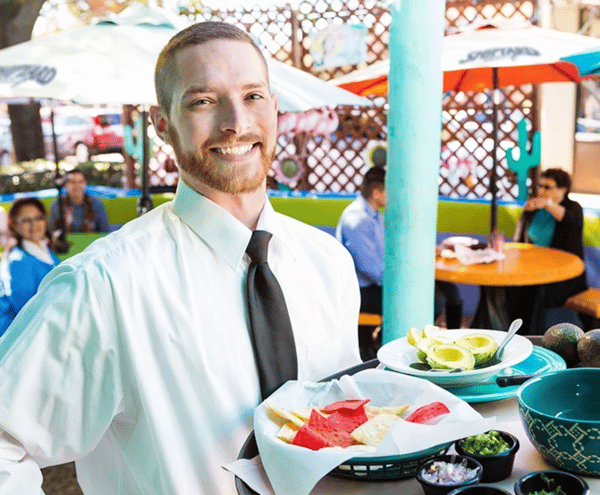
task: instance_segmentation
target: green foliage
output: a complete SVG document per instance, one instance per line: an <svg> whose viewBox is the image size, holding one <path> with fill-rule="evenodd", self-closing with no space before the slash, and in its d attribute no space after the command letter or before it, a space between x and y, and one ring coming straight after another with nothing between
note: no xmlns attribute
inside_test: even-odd
<svg viewBox="0 0 600 495"><path fill-rule="evenodd" d="M3 168L0 177L0 194L9 194L50 189L55 187L56 166L54 162L42 159L26 162L22 162ZM122 187L125 170L125 164L99 161L89 161L76 166L84 171L88 179L88 184L115 187ZM61 175L73 169L74 165L65 161L59 162Z"/></svg>

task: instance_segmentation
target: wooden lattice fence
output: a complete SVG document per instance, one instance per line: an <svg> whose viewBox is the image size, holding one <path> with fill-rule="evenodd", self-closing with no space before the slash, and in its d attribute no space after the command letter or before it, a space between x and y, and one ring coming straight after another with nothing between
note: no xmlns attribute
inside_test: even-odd
<svg viewBox="0 0 600 495"><path fill-rule="evenodd" d="M240 6L230 9L211 9L200 5L189 7L181 13L195 21L220 20L235 23L253 35L271 56L328 80L350 72L365 65L339 67L318 72L314 71L310 53L311 35L332 23L362 24L368 31L367 61L371 63L388 57L388 40L391 17L388 2L381 0L307 0L299 3L294 10L290 6L265 8ZM293 189L324 191L353 192L357 190L369 165L366 158L370 147L386 139L386 98L378 98L373 108L341 107L336 108L340 123L338 131L328 136L303 136L284 134L279 135L275 163L275 169L285 157L296 157L303 166L304 172L297 180L288 184ZM441 140L440 195L453 197L490 198L489 180L492 163L492 106L488 93L448 93L443 96L443 129ZM529 20L536 16L536 0L495 1L491 0L448 0L446 6L446 32L451 33L472 21L500 16ZM500 127L499 141L501 150L514 146L516 142L516 125L523 117L535 130L535 87L528 85L503 89L504 100L498 120ZM151 187L170 186L177 182L177 173L170 150L156 143L154 147L155 157L151 160L149 183ZM505 152L499 150L498 185L498 198L509 199L516 197L515 178L506 167Z"/></svg>

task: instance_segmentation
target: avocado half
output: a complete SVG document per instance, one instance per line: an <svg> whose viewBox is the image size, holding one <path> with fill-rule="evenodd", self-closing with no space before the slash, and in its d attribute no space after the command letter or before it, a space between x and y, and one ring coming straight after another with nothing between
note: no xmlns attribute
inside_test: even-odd
<svg viewBox="0 0 600 495"><path fill-rule="evenodd" d="M475 333L473 334L466 335L459 339L457 339L455 343L471 351L475 359L475 366L483 366L493 358L499 346L496 340L492 337L488 335Z"/></svg>
<svg viewBox="0 0 600 495"><path fill-rule="evenodd" d="M427 362L432 368L443 369L449 369L462 368L466 370L470 370L474 368L475 364L475 359L473 354L467 349L456 344L435 344L428 349L427 358L426 357Z"/></svg>

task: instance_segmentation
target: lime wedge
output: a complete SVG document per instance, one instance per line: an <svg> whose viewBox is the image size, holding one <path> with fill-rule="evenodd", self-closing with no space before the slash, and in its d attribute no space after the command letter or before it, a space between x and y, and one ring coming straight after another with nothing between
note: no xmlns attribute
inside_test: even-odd
<svg viewBox="0 0 600 495"><path fill-rule="evenodd" d="M440 330L440 328L434 325L428 324L424 326L423 331L423 337L429 338L437 336Z"/></svg>
<svg viewBox="0 0 600 495"><path fill-rule="evenodd" d="M408 332L407 336L407 340L411 345L416 346L419 341L423 338L423 334L421 330L415 327L411 327Z"/></svg>

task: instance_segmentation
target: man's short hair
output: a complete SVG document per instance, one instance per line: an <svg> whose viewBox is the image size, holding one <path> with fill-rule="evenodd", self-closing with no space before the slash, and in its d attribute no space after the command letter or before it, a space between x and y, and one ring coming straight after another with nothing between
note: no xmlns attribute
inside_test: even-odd
<svg viewBox="0 0 600 495"><path fill-rule="evenodd" d="M371 196L374 189L379 189L381 190L385 188L385 170L383 167L375 166L367 171L364 177L361 189L361 193L364 198L369 199Z"/></svg>
<svg viewBox="0 0 600 495"><path fill-rule="evenodd" d="M76 168L72 170L68 172L67 171L66 178L67 180L71 178L74 174L79 174L83 177L86 182L88 182L88 179L86 174L83 170Z"/></svg>
<svg viewBox="0 0 600 495"><path fill-rule="evenodd" d="M154 78L157 100L162 109L169 114L172 101L172 83L176 71L175 54L188 46L199 45L216 40L225 40L245 42L251 44L256 50L264 64L268 79L268 68L266 60L258 45L249 34L234 25L218 21L208 21L194 24L186 28L174 35L160 53L155 68Z"/></svg>
<svg viewBox="0 0 600 495"><path fill-rule="evenodd" d="M550 168L541 172L540 178L546 178L554 181L558 188L566 188L566 194L570 193L571 185L571 178L569 174L565 171L559 168Z"/></svg>

